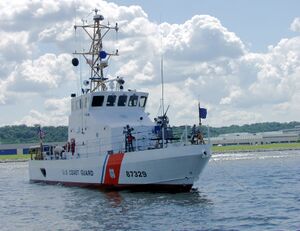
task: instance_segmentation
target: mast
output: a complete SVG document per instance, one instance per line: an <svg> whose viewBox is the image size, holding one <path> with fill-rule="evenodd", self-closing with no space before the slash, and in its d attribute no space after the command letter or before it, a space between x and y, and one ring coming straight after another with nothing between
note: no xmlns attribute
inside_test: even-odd
<svg viewBox="0 0 300 231"><path fill-rule="evenodd" d="M162 115L164 115L164 84L163 69L163 55L161 58L161 87L162 103Z"/></svg>
<svg viewBox="0 0 300 231"><path fill-rule="evenodd" d="M164 103L164 86L163 69L163 56L161 56L161 86L162 102L162 148L164 148L165 132L165 118L166 114L165 116Z"/></svg>
<svg viewBox="0 0 300 231"><path fill-rule="evenodd" d="M81 28L84 30L91 40L91 43L88 51L84 51L80 52L75 51L73 54L77 55L81 55L85 58L86 62L90 67L90 92L99 91L104 91L107 89L106 82L104 82L108 79L104 76L104 69L108 66L108 62L111 56L118 56L118 49L113 53L107 53L103 48L103 39L110 30L114 30L118 33L118 25L116 22L115 26L110 26L109 24L105 25L101 23L105 18L100 14L98 14L98 9L94 9L95 13L93 19L93 23L87 24L84 23L84 19L82 25L75 25L73 29ZM72 62L75 67L79 63L77 58L73 58Z"/></svg>

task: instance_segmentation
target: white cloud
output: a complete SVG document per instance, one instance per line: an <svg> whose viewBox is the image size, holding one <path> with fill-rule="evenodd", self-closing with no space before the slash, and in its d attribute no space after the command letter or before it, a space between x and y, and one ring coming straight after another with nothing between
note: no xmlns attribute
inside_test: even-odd
<svg viewBox="0 0 300 231"><path fill-rule="evenodd" d="M164 47L167 57L179 61L189 61L191 62L208 61L225 57L230 58L235 58L239 57L245 53L245 48L242 42L233 32L229 32L226 28L222 26L219 20L213 17L206 15L196 15L191 19L180 25L174 24L172 25L164 23L161 28L164 38Z"/></svg>
<svg viewBox="0 0 300 231"><path fill-rule="evenodd" d="M39 32L38 36L38 40L41 42L51 42L55 41L60 42L64 42L73 38L74 34L73 23L68 21L66 22L60 23L56 23L50 27L48 27L40 32Z"/></svg>
<svg viewBox="0 0 300 231"><path fill-rule="evenodd" d="M4 82L0 80L0 89L2 89L2 91L0 91L0 106L1 104L4 105L6 100L6 95L4 93L3 89L5 89L5 83Z"/></svg>
<svg viewBox="0 0 300 231"><path fill-rule="evenodd" d="M33 14L33 16L37 18L41 18L45 16L50 15L50 16L58 12L59 12L60 8L60 2L58 1L49 0L47 1L42 1L41 4L40 8L37 9Z"/></svg>
<svg viewBox="0 0 300 231"><path fill-rule="evenodd" d="M290 29L295 32L300 32L300 17L299 19L298 17L294 19L290 26Z"/></svg>
<svg viewBox="0 0 300 231"><path fill-rule="evenodd" d="M119 43L120 51L124 60L128 60L127 63L121 61L120 69L118 70L118 74L129 74L133 79L130 83L136 84L136 81L145 84L158 84L160 80L160 70L159 72L161 53L163 47L165 59L165 70L166 76L172 76L169 78L166 77L166 81L171 82L183 81L188 78L197 78L200 76L214 75L223 76L231 72L229 64L230 60L238 58L243 55L246 51L244 46L240 39L233 33L228 31L216 18L205 15L203 16L195 16L181 25L164 23L160 25L155 25L146 18L142 20L139 18L128 24L123 32L134 37L122 39ZM145 66L148 66L147 72L152 74L146 74L142 71ZM137 27L137 21L140 23ZM150 61L152 65L148 65ZM145 76L143 79L141 75Z"/></svg>
<svg viewBox="0 0 300 231"><path fill-rule="evenodd" d="M31 50L34 48L28 42L29 33L27 31L11 32L0 31L0 38L1 36L0 45L0 60L8 62L14 61L16 62L28 57L30 57L31 53Z"/></svg>
<svg viewBox="0 0 300 231"><path fill-rule="evenodd" d="M87 16L96 6L110 23L119 22L120 28L118 39L113 35L108 37L110 41L103 43L108 52L118 48L120 56L112 59L113 63L105 73L111 76L126 76L126 88L149 91L152 102L148 101L148 109L153 115L157 114L160 96L160 59L163 51L166 101L171 105L169 113L171 121L176 124L197 123L197 103L199 99L202 105L209 109L207 122L216 125L248 123L286 118L296 120L299 115L298 104L300 88L300 37L286 38L273 45L264 53L253 53L246 48L243 42L234 32L228 30L217 18L207 15L196 15L182 24L156 23L151 21L140 6L125 7L103 1L32 1L0 1L0 34L1 38L0 43L0 105L6 105L12 102L15 97L43 98L44 106L40 111L32 110L24 118L15 120L30 124L41 123L45 125L66 123L66 116L68 112L67 99L53 98L52 92L66 92L62 83L75 80L74 68L70 65L71 55L66 55L81 47L79 41L84 42L83 34L77 31L75 40L73 26L74 22L81 23L79 19ZM290 27L292 31L299 31L299 18L295 18ZM284 109L289 116L280 114ZM52 95L48 101L43 97Z"/></svg>
<svg viewBox="0 0 300 231"><path fill-rule="evenodd" d="M255 111L243 110L231 110L227 108L223 108L223 110L217 110L217 118L216 115L211 119L213 124L215 124L215 126L221 126L235 124L241 124L239 125L246 124L260 122L265 121L265 116L260 113Z"/></svg>
<svg viewBox="0 0 300 231"><path fill-rule="evenodd" d="M220 100L220 104L231 104L233 100L240 98L242 95L242 93L240 87L236 86L232 86L230 90L230 92L229 96L225 97Z"/></svg>
<svg viewBox="0 0 300 231"><path fill-rule="evenodd" d="M181 85L172 83L173 84L164 84L165 98L165 111L169 107L168 114L171 124L177 123L178 124L188 124L192 122L197 124L197 115L198 111L197 109L198 101L192 95L188 90L183 89ZM146 89L141 89L141 90L149 92L149 98L147 107L147 111L151 111L151 117L153 118L157 116L161 115L161 86L155 86L157 87Z"/></svg>
<svg viewBox="0 0 300 231"><path fill-rule="evenodd" d="M68 97L64 97L66 98L59 99L55 98L47 99L44 104L47 111L55 111L60 115L67 115L67 112L71 111L68 109L70 108L68 104L70 103L70 98Z"/></svg>
<svg viewBox="0 0 300 231"><path fill-rule="evenodd" d="M51 89L57 88L65 81L75 80L74 73L72 68L70 64L71 56L67 54L62 54L57 56L53 54L46 54L33 61L29 60L25 61L14 70L9 77L10 81L6 89L10 91L21 92L35 92L44 93Z"/></svg>
<svg viewBox="0 0 300 231"><path fill-rule="evenodd" d="M30 110L29 115L25 116L21 119L18 121L14 123L17 124L25 124L30 125L32 126L36 124L40 124L44 126L48 125L53 126L66 125L67 123L68 114L70 113L70 98L65 98L59 99L55 98L51 98L51 99L46 100L44 104L44 108L46 109L46 112L42 112L35 110Z"/></svg>

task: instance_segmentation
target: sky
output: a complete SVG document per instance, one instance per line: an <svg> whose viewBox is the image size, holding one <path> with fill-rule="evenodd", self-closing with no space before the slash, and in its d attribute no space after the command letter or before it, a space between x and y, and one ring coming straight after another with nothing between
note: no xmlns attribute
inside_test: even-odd
<svg viewBox="0 0 300 231"><path fill-rule="evenodd" d="M1 0L0 5L0 126L21 124L32 125L36 124L49 125L67 125L70 111L70 94L74 92L79 94L82 80L89 78L83 61L77 69L71 65L72 53L89 45L84 34L73 30L74 23L80 23L82 19L88 20L93 8L98 8L105 18L105 23L119 23L120 29L117 35L110 33L104 46L109 52L118 48L120 56L112 59L105 73L109 77L121 76L125 78L126 84L125 88L135 89L150 92L147 109L152 118L158 115L161 96L160 75L160 57L164 58L165 104L170 106L168 113L171 125L193 124L198 122L198 102L208 110L208 118L202 123L217 127L238 124L238 125L272 121L285 122L300 120L300 1L290 0L213 0L165 1L127 0L104 1L98 0L82 1L60 0L34 1L16 0Z"/></svg>

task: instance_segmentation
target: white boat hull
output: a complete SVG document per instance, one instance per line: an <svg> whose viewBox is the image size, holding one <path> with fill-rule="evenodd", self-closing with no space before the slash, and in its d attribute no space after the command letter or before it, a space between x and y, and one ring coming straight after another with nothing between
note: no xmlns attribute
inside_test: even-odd
<svg viewBox="0 0 300 231"><path fill-rule="evenodd" d="M189 191L196 180L207 163L211 155L210 150L210 145L191 145L187 146L170 147L163 149L157 149L134 152L109 154L100 156L95 156L62 160L31 160L29 163L29 174L31 182L59 183L65 185L75 186L96 187L106 189L122 189L147 190Z"/></svg>

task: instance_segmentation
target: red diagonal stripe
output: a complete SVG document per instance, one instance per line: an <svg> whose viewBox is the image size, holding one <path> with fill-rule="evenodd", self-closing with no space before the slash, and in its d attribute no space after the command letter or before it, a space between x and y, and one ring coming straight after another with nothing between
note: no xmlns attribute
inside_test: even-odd
<svg viewBox="0 0 300 231"><path fill-rule="evenodd" d="M119 178L120 170L122 162L124 155L124 153L119 153L110 155L109 156L106 167L105 175L104 184L113 185L117 185L119 182Z"/></svg>

